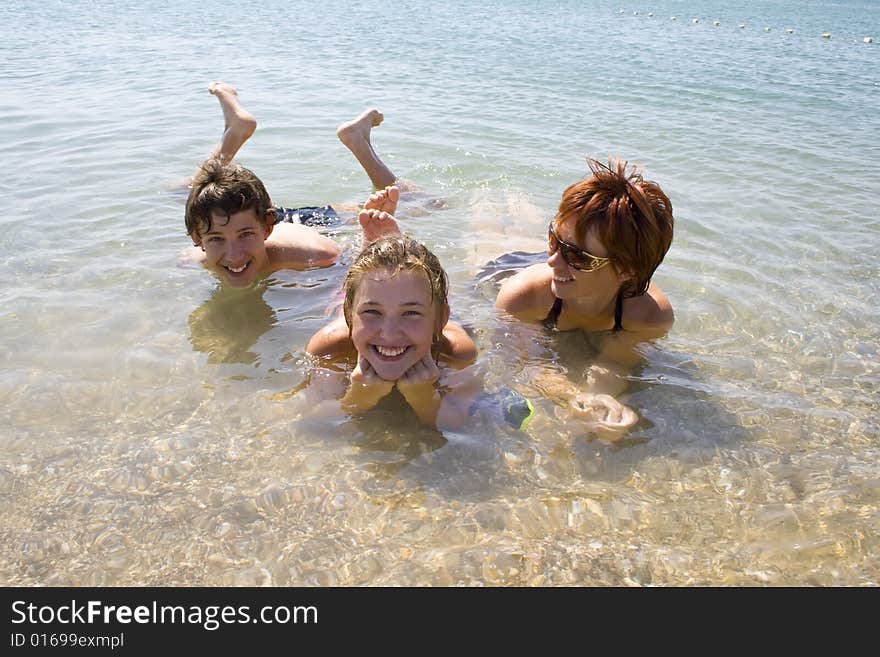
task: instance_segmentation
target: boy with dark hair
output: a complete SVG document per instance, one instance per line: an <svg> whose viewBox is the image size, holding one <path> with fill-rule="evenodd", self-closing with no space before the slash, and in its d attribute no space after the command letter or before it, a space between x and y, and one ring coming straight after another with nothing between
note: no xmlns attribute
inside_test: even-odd
<svg viewBox="0 0 880 657"><path fill-rule="evenodd" d="M276 223L277 212L259 178L245 167L213 158L204 163L194 177L186 208L186 227L194 245L202 250L195 258L219 277L223 283L235 287L246 287L278 269L304 269L315 266L329 266L335 262L339 249L334 242L311 227L298 223Z"/></svg>
<svg viewBox="0 0 880 657"><path fill-rule="evenodd" d="M234 287L248 287L268 274L281 269L302 269L332 265L339 254L339 247L330 239L316 230L315 226L331 225L339 219L333 207L288 209L275 206L259 178L250 170L231 161L256 129L256 120L239 102L235 87L216 81L208 90L218 98L224 115L224 131L221 141L209 159L204 162L193 177L185 214L186 229L195 247L186 256L200 263L215 273L224 284ZM361 164L378 193L371 196L365 207L378 210L393 209L399 195L396 187L390 191L384 189L399 183L394 175L377 156L370 142L370 131L385 118L377 109L368 109L353 120L339 126L336 134Z"/></svg>

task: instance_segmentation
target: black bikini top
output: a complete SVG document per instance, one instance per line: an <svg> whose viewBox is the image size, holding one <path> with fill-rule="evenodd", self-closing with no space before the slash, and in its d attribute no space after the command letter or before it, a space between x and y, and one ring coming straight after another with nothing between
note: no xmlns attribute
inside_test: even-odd
<svg viewBox="0 0 880 657"><path fill-rule="evenodd" d="M547 316L542 322L545 328L555 330L557 327L558 319L561 313L563 304L563 299L556 297L552 306ZM623 299L622 295L618 293L615 303L614 319L615 321L612 331L618 331L623 330L622 323Z"/></svg>

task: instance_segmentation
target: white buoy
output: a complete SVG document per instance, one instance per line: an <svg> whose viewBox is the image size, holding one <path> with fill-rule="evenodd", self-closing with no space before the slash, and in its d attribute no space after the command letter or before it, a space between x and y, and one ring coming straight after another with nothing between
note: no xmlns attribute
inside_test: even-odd
<svg viewBox="0 0 880 657"><path fill-rule="evenodd" d="M739 27L741 29L745 28L747 26L744 24L739 24L738 28Z"/></svg>
<svg viewBox="0 0 880 657"><path fill-rule="evenodd" d="M720 21L716 20L717 21L713 21L713 26L720 26Z"/></svg>
<svg viewBox="0 0 880 657"><path fill-rule="evenodd" d="M864 43L868 44L873 43L873 38L871 37L865 37L863 40Z"/></svg>
<svg viewBox="0 0 880 657"><path fill-rule="evenodd" d="M648 15L649 17L653 17L655 15L651 12L649 12Z"/></svg>
<svg viewBox="0 0 880 657"><path fill-rule="evenodd" d="M826 32L821 35L823 39L829 39L831 38L831 34Z"/></svg>
<svg viewBox="0 0 880 657"><path fill-rule="evenodd" d="M624 14L625 12L625 10L624 9L620 9L619 12L619 14Z"/></svg>
<svg viewBox="0 0 880 657"><path fill-rule="evenodd" d="M771 27L767 26L769 27L764 27L764 31L766 32L770 32L771 31Z"/></svg>
<svg viewBox="0 0 880 657"><path fill-rule="evenodd" d="M636 16L640 15L638 14L640 13L636 10L637 11L633 11L633 15Z"/></svg>
<svg viewBox="0 0 880 657"><path fill-rule="evenodd" d="M786 31L787 34L792 34L796 31L792 28L787 28Z"/></svg>
<svg viewBox="0 0 880 657"><path fill-rule="evenodd" d="M699 23L699 19L698 18L694 18L693 20L692 18L692 23L696 24Z"/></svg>
<svg viewBox="0 0 880 657"><path fill-rule="evenodd" d="M678 20L676 16L672 16L671 19L671 20L676 21Z"/></svg>

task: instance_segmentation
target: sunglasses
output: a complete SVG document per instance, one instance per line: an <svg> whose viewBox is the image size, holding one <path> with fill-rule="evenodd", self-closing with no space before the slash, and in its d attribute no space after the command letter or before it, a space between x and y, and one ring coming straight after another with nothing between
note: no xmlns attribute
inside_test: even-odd
<svg viewBox="0 0 880 657"><path fill-rule="evenodd" d="M607 257L601 257L595 256L586 251L581 249L574 245L560 239L555 232L552 220L548 227L548 256L559 250L563 259L568 265L577 270L585 272L597 271L609 263L610 259Z"/></svg>

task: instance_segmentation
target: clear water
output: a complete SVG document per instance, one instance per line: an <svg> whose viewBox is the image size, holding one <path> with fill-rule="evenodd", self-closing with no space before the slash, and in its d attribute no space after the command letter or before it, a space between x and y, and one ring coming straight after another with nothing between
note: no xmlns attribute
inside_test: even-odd
<svg viewBox="0 0 880 657"><path fill-rule="evenodd" d="M242 2L63 3L8 1L0 9L0 153L4 162L0 245L0 582L11 585L630 585L878 585L880 502L878 221L873 207L880 194L880 42L880 8L874 2L501 2L392 3ZM473 288L472 269L498 245L541 248L540 235L564 188L584 173L584 157L618 155L641 164L672 198L677 221L674 245L655 278L676 307L677 323L667 338L647 347L626 399L644 418L625 440L611 447L578 432L545 404L525 435L480 425L444 435L419 430L393 410L346 422L298 419L294 400L277 397L303 380L305 340L323 322L357 238L350 228L338 233L347 257L333 269L278 274L250 295L220 293L209 273L177 264L185 245L182 196L172 190L217 143L220 109L205 88L215 78L234 84L261 125L238 159L261 175L276 201L290 206L361 201L369 191L365 176L335 137L335 125L374 104L387 115L373 140L395 172L448 201L446 209L402 216L403 226L439 252L453 280L453 315L475 328L488 385L526 381L531 363L500 339L489 290ZM552 344L574 373L589 362L583 336L566 335Z"/></svg>

